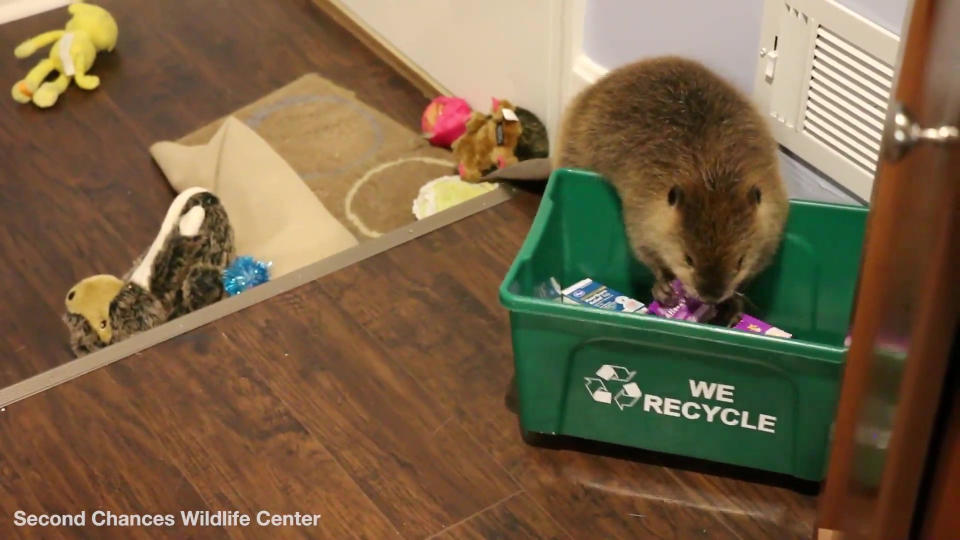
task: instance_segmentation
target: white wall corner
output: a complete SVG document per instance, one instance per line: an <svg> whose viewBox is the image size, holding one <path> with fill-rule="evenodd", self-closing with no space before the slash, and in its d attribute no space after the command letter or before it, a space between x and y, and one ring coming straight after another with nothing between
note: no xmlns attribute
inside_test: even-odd
<svg viewBox="0 0 960 540"><path fill-rule="evenodd" d="M549 94L551 101L548 105L548 109L551 113L551 146L555 144L565 108L579 92L603 76L608 70L598 64L585 54L583 39L587 0L564 0L555 4L562 6L561 39L556 42L557 50L561 51L558 77Z"/></svg>
<svg viewBox="0 0 960 540"><path fill-rule="evenodd" d="M580 53L576 58L571 69L569 93L568 98L571 99L584 88L594 83L601 78L606 75L609 70L597 63L584 53Z"/></svg>
<svg viewBox="0 0 960 540"><path fill-rule="evenodd" d="M548 5L547 17L549 30L546 38L548 42L547 74L544 110L546 116L542 119L546 127L551 149L554 146L563 111L562 92L566 75L566 50L569 37L569 16L570 5L584 0L568 0L560 2L551 1Z"/></svg>

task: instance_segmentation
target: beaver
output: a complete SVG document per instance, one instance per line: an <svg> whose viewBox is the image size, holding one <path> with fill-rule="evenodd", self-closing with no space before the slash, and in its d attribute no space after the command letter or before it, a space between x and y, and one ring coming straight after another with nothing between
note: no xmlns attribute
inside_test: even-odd
<svg viewBox="0 0 960 540"><path fill-rule="evenodd" d="M603 176L619 193L627 238L635 255L654 275L653 297L666 306L675 306L678 300L670 282L678 278L686 290L706 303L719 304L740 299L737 289L769 264L778 249L788 213L788 196L778 168L777 145L763 117L742 93L699 62L673 55L642 60L615 69L577 95L565 111L554 166L590 170ZM730 309L717 311L733 318L742 308L742 302Z"/></svg>

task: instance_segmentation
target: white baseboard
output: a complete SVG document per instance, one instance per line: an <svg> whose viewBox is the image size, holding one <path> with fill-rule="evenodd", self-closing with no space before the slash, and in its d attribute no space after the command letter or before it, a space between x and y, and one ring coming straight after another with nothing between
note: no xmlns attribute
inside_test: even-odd
<svg viewBox="0 0 960 540"><path fill-rule="evenodd" d="M568 94L565 98L566 103L584 88L592 84L604 76L609 70L597 63L585 54L581 53L575 57L569 76L570 80L568 88Z"/></svg>
<svg viewBox="0 0 960 540"><path fill-rule="evenodd" d="M3 24L62 7L72 3L71 0L0 0L0 24Z"/></svg>

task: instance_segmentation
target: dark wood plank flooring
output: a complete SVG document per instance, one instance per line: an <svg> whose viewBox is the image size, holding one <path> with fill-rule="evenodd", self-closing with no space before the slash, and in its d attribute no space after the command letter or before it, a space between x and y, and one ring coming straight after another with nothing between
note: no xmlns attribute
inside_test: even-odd
<svg viewBox="0 0 960 540"><path fill-rule="evenodd" d="M497 302L497 288L536 211L538 197L525 193L511 201L0 411L0 537L38 538L670 538L809 539L815 499L770 478L657 455L586 444L555 450L530 447L520 440L516 418L503 403L513 367L507 315ZM0 382L8 383L69 359L60 336L61 294L77 277L100 270L119 272L150 239L171 194L145 151L152 140L175 137L312 69L321 72L402 121L415 125L425 99L306 2L201 2L108 1L121 20L122 49L98 67L105 87L89 95L73 89L55 111L38 111L1 100L2 203L5 305L0 310ZM320 525L312 528L13 528L13 512L72 513L101 509L119 513L177 513L181 510L223 510L321 513ZM62 24L62 15L48 14L0 28L0 45L10 49L20 38ZM0 57L0 72L13 82L26 67Z"/></svg>
<svg viewBox="0 0 960 540"><path fill-rule="evenodd" d="M31 538L92 536L125 538L188 534L198 537L264 537L281 532L292 537L521 538L808 538L814 511L813 498L776 483L760 483L749 473L718 470L703 464L677 463L664 456L591 446L551 450L527 446L519 439L516 418L503 403L512 365L506 315L497 303L496 287L523 238L539 200L526 195L17 404L0 414L0 535L18 534ZM172 512L194 509L323 513L317 528L268 531L260 529L11 529L11 512L74 512L99 508L121 513Z"/></svg>
<svg viewBox="0 0 960 540"><path fill-rule="evenodd" d="M231 2L227 0L179 1L103 0L119 22L120 34L118 49L97 59L93 72L101 77L101 87L90 93L71 86L53 109L43 110L14 102L6 91L46 54L46 49L27 60L17 60L11 52L20 41L44 31L61 28L68 18L64 8L0 26L0 76L5 96L0 103L0 290L6 293L0 323L0 386L5 386L70 360L62 314L64 293L80 278L99 273L123 274L152 240L174 194L147 152L152 142L177 138L313 70L356 92L359 98L408 125L417 125L427 99L337 24L322 15L309 0Z"/></svg>

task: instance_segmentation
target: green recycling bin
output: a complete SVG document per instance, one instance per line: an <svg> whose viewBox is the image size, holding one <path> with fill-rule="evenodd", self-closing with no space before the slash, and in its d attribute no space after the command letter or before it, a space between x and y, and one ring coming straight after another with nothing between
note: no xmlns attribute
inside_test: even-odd
<svg viewBox="0 0 960 540"><path fill-rule="evenodd" d="M866 208L792 200L783 242L773 264L744 291L753 305L749 313L793 335L791 339L772 337L711 325L666 319L647 314L621 313L554 301L540 294L553 276L564 287L588 277L646 303L654 277L630 252L622 223L618 194L599 175L562 168L552 174L533 225L500 288L500 301L510 312L521 429L530 434L565 435L781 473L808 480L822 481L846 352L844 345L853 305L867 214Z"/></svg>

